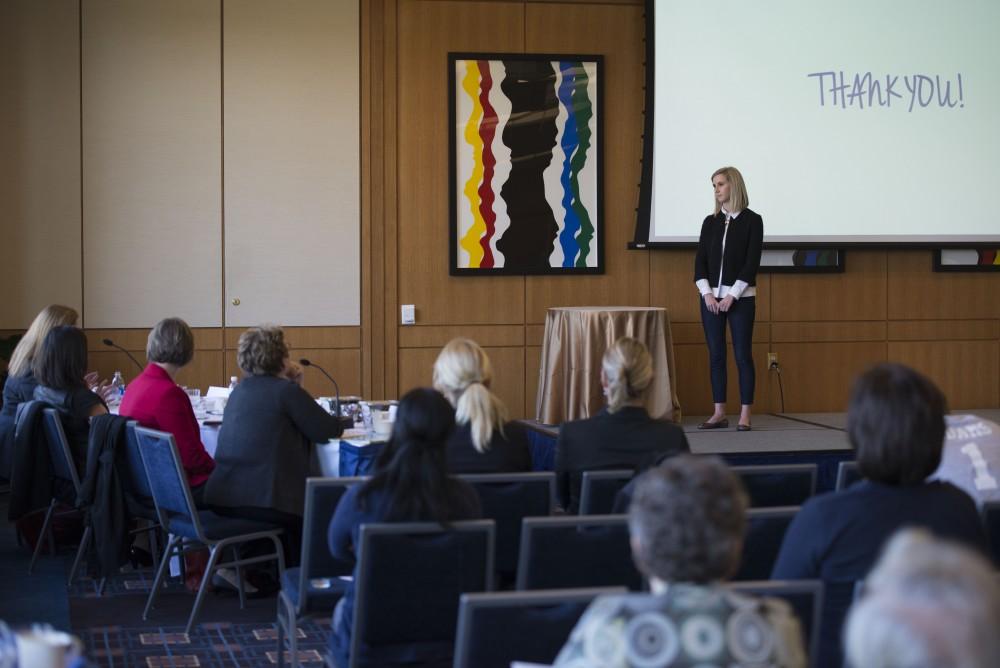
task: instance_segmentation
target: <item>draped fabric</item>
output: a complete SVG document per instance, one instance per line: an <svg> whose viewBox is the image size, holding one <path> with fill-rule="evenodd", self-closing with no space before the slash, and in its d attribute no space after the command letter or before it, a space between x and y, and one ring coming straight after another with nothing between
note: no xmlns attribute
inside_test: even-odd
<svg viewBox="0 0 1000 668"><path fill-rule="evenodd" d="M629 336L643 342L649 350L653 361L654 379L648 392L645 406L651 417L680 421L681 413L674 380L676 376L669 319L665 309L649 307L563 307L548 309L541 355L535 419L545 424L559 424L565 421L586 418L596 414L605 404L600 381L601 360L607 348L620 337Z"/></svg>

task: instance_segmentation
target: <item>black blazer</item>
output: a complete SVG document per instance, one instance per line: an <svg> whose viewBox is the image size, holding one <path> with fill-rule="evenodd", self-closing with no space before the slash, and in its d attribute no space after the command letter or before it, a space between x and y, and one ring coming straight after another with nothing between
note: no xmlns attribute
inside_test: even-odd
<svg viewBox="0 0 1000 668"><path fill-rule="evenodd" d="M455 474L504 473L527 472L531 470L532 466L529 442L525 427L517 422L506 422L503 427L503 433L494 429L487 451L483 453L478 452L472 442L471 427L469 423L457 425L447 442L448 473Z"/></svg>
<svg viewBox="0 0 1000 668"><path fill-rule="evenodd" d="M695 260L695 281L707 279L712 288L719 287L720 267L722 271L722 284L732 286L737 280L741 280L754 287L759 268L762 249L763 223L760 215L747 208L730 222L728 233L725 232L725 214L721 212L717 214L706 217L703 223ZM725 254L723 259L722 243L724 232L726 237Z"/></svg>
<svg viewBox="0 0 1000 668"><path fill-rule="evenodd" d="M662 456L691 451L682 428L668 421L651 419L643 407L626 406L611 414L605 409L589 419L567 422L561 425L557 443L555 470L560 504L570 513L578 513L582 471L604 469L637 469L646 467Z"/></svg>

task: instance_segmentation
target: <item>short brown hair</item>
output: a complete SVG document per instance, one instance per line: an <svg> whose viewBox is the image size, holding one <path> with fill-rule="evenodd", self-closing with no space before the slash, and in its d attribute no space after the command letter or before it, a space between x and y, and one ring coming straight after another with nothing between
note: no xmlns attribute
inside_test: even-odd
<svg viewBox="0 0 1000 668"><path fill-rule="evenodd" d="M284 367L284 361L288 355L288 349L284 339L283 330L277 326L262 326L250 328L241 335L238 342L237 361L240 368L246 375L278 375Z"/></svg>
<svg viewBox="0 0 1000 668"><path fill-rule="evenodd" d="M855 450L859 471L865 478L891 485L910 485L922 482L937 469L940 463L946 429L944 416L947 412L945 397L932 381L916 371L903 365L887 363L874 366L857 379L853 388L848 410L847 429L849 439Z"/></svg>
<svg viewBox="0 0 1000 668"><path fill-rule="evenodd" d="M192 360L194 353L194 342L192 330L184 320L174 317L161 320L155 325L148 335L146 350L147 359L151 362L167 364L173 364L181 368Z"/></svg>
<svg viewBox="0 0 1000 668"><path fill-rule="evenodd" d="M746 525L747 496L739 479L719 458L693 455L678 455L639 476L628 514L630 531L636 545L634 557L640 572L667 582L688 582L702 584L731 577L738 567Z"/></svg>

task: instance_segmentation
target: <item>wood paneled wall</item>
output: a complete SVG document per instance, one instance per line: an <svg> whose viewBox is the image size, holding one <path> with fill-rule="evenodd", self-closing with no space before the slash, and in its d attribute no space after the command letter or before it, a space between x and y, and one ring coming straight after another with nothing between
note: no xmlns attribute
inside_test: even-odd
<svg viewBox="0 0 1000 668"><path fill-rule="evenodd" d="M678 391L685 415L708 413L711 406L707 356L692 279L693 251L627 251L633 231L641 150L644 16L639 0L553 1L373 0L362 12L363 151L365 204L363 238L370 240L366 279L365 371L374 394L395 396L414 386L430 384L432 364L440 346L453 336L470 336L487 348L496 368L495 388L515 414L533 417L545 311L552 306L617 304L666 306L673 324ZM446 55L450 51L604 53L604 196L606 272L603 276L460 278L447 275L448 168ZM778 376L766 370L767 352L776 352L781 363L785 411L843 411L853 376L875 361L894 360L910 364L935 378L956 408L995 407L1000 403L1000 300L996 300L1000 275L932 273L930 251L848 251L845 273L829 275L760 275L754 346L758 412L781 410ZM416 305L417 325L399 326L399 305ZM730 407L739 406L734 371L731 361Z"/></svg>

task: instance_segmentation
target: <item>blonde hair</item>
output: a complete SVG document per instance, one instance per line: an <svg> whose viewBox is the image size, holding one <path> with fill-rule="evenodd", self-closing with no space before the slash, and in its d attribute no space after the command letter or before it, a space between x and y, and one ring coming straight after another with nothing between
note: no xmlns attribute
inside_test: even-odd
<svg viewBox="0 0 1000 668"><path fill-rule="evenodd" d="M643 397L653 378L652 360L647 348L642 342L630 337L621 337L605 353L602 360L602 369L607 386L606 391L609 412L614 413L622 407Z"/></svg>
<svg viewBox="0 0 1000 668"><path fill-rule="evenodd" d="M446 344L435 361L433 373L433 387L441 392L456 409L456 425L470 424L473 447L482 454L489 448L489 442L494 429L502 430L507 418L507 409L503 403L488 387L492 379L492 368L489 358L479 345L470 339L456 338Z"/></svg>
<svg viewBox="0 0 1000 668"><path fill-rule="evenodd" d="M724 175L730 186L730 195L725 207L729 212L734 213L741 211L749 206L749 198L743 177L737 168L731 166L727 166L718 169L711 175L711 181L718 175ZM719 214L722 205L717 201L714 202L714 213Z"/></svg>
<svg viewBox="0 0 1000 668"><path fill-rule="evenodd" d="M26 375L31 368L32 361L40 349L47 334L53 329L60 326L74 326L78 319L78 313L73 308L54 304L46 307L37 315L15 348L8 365L8 372L11 377Z"/></svg>

